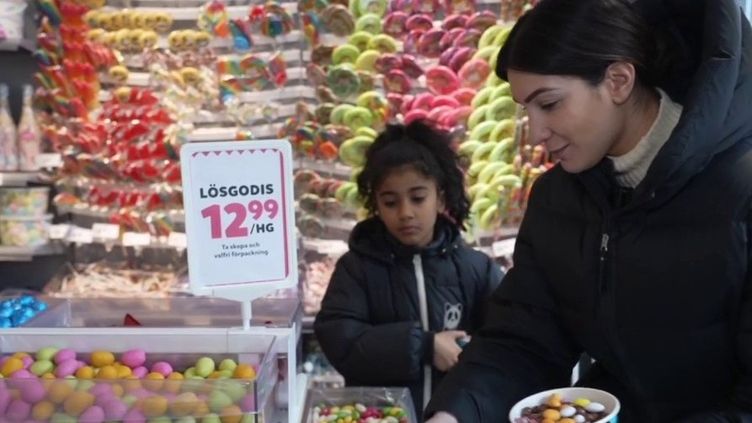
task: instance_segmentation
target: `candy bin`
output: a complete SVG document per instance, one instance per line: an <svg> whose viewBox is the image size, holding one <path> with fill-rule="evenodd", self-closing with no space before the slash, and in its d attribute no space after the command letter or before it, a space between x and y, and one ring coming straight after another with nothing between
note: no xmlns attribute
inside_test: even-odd
<svg viewBox="0 0 752 423"><path fill-rule="evenodd" d="M414 409L409 390L405 388L348 387L336 389L328 388L313 389L309 392L305 407L305 414L302 423L312 423L335 422L341 420L356 423L411 423L418 422Z"/></svg>
<svg viewBox="0 0 752 423"><path fill-rule="evenodd" d="M38 247L47 243L48 239L48 228L53 216L50 215L41 217L14 217L0 216L0 245L19 247Z"/></svg>
<svg viewBox="0 0 752 423"><path fill-rule="evenodd" d="M4 292L0 297L0 329L18 327L31 324L37 318L43 317L46 311L54 309L62 303L62 300L41 296L37 296L26 293L21 293L13 294Z"/></svg>
<svg viewBox="0 0 752 423"><path fill-rule="evenodd" d="M4 187L0 189L0 215L8 217L40 217L44 215L47 210L49 191L49 187L42 187L14 188Z"/></svg>
<svg viewBox="0 0 752 423"><path fill-rule="evenodd" d="M223 329L121 329L116 336L111 330L71 329L64 331L44 329L25 329L4 332L0 337L4 354L1 359L0 372L4 378L0 384L0 402L7 404L4 414L11 421L61 422L147 421L154 422L181 421L186 422L198 420L212 422L253 423L264 421L264 409L273 400L274 382L277 378L275 346L279 339L272 335L263 336Z"/></svg>

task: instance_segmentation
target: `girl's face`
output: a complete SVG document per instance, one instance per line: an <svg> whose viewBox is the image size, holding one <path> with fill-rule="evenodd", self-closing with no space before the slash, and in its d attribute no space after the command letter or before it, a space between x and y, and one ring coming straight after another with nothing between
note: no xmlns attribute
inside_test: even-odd
<svg viewBox="0 0 752 423"><path fill-rule="evenodd" d="M526 107L529 118L530 132L530 140L533 145L543 144L554 160L559 162L564 170L571 173L578 173L593 167L607 155L622 155L631 149L624 137L627 119L622 96L623 86L614 85L608 74L605 80L597 86L592 86L582 79L574 77L545 75L509 70L508 75L512 93L516 101Z"/></svg>
<svg viewBox="0 0 752 423"><path fill-rule="evenodd" d="M444 211L444 202L435 181L417 170L412 166L404 166L390 171L375 192L377 211L390 234L396 238L405 245L415 247L425 247L433 240L434 228L438 214Z"/></svg>

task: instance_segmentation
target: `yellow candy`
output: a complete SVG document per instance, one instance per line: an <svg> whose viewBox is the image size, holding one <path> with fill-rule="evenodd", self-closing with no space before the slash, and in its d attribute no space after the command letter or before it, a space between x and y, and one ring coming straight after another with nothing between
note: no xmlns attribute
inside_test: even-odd
<svg viewBox="0 0 752 423"><path fill-rule="evenodd" d="M27 353L25 352L17 352L13 354L12 357L20 359L22 359L25 357L29 357L31 356Z"/></svg>
<svg viewBox="0 0 752 423"><path fill-rule="evenodd" d="M210 410L207 403L203 401L199 401L196 407L193 412L194 417L203 417L209 414Z"/></svg>
<svg viewBox="0 0 752 423"><path fill-rule="evenodd" d="M561 407L561 398L560 394L552 394L549 398L547 402L547 405L551 407Z"/></svg>
<svg viewBox="0 0 752 423"><path fill-rule="evenodd" d="M118 370L113 366L103 366L96 375L97 379L112 380L118 378Z"/></svg>
<svg viewBox="0 0 752 423"><path fill-rule="evenodd" d="M158 391L163 387L165 377L160 373L153 372L148 374L142 381L142 384L144 388L153 392Z"/></svg>
<svg viewBox="0 0 752 423"><path fill-rule="evenodd" d="M21 358L13 356L13 357L7 359L0 369L0 373L5 377L9 377L14 373L24 368L24 364Z"/></svg>
<svg viewBox="0 0 752 423"><path fill-rule="evenodd" d="M574 419L570 418L564 418L558 421L560 422L557 423L576 423L576 421Z"/></svg>
<svg viewBox="0 0 752 423"><path fill-rule="evenodd" d="M80 379L93 379L95 375L95 372L93 368L89 366L85 366L80 368L76 371L75 376Z"/></svg>
<svg viewBox="0 0 752 423"><path fill-rule="evenodd" d="M247 364L239 364L236 368L233 374L233 378L240 379L248 379L252 380L256 378L256 373L253 367Z"/></svg>
<svg viewBox="0 0 752 423"><path fill-rule="evenodd" d="M64 405L64 409L67 414L77 417L94 404L95 399L93 395L87 392L79 391L75 391L65 400Z"/></svg>
<svg viewBox="0 0 752 423"><path fill-rule="evenodd" d="M49 388L47 393L47 397L52 403L57 404L61 404L72 394L74 390L72 386L66 381L55 381Z"/></svg>
<svg viewBox="0 0 752 423"><path fill-rule="evenodd" d="M55 410L55 406L52 402L48 401L43 401L38 403L33 407L32 412L32 416L34 420L39 421L47 421L51 417Z"/></svg>
<svg viewBox="0 0 752 423"><path fill-rule="evenodd" d="M178 417L182 417L190 415L199 407L199 401L197 397L194 393L190 392L186 392L181 394L177 396L169 406L170 411L173 416Z"/></svg>
<svg viewBox="0 0 752 423"><path fill-rule="evenodd" d="M132 392L141 389L141 382L136 376L132 375L125 377L125 381L123 382L123 386L126 392Z"/></svg>
<svg viewBox="0 0 752 423"><path fill-rule="evenodd" d="M176 372L174 372L167 376L167 381L165 381L164 389L169 392L176 393L180 391L184 378L183 374Z"/></svg>
<svg viewBox="0 0 752 423"><path fill-rule="evenodd" d="M115 361L115 357L111 352L101 351L96 351L91 354L91 364L95 367L100 368L105 366L112 365Z"/></svg>
<svg viewBox="0 0 752 423"><path fill-rule="evenodd" d="M556 423L556 421L551 419L544 419L540 422L543 423Z"/></svg>
<svg viewBox="0 0 752 423"><path fill-rule="evenodd" d="M57 378L56 377L53 373L49 372L44 374L40 377L43 379L49 380L53 380Z"/></svg>
<svg viewBox="0 0 752 423"><path fill-rule="evenodd" d="M573 402L575 406L586 407L590 404L591 401L589 399L583 398L578 398Z"/></svg>
<svg viewBox="0 0 752 423"><path fill-rule="evenodd" d="M142 410L145 416L150 417L158 417L164 415L167 411L168 405L168 401L165 397L159 396L153 396L147 398L143 400L142 405Z"/></svg>
<svg viewBox="0 0 752 423"><path fill-rule="evenodd" d="M129 367L122 365L118 366L115 366L115 367L117 374L117 378L119 379L123 379L127 377L128 376L132 375L132 371Z"/></svg>
<svg viewBox="0 0 752 423"><path fill-rule="evenodd" d="M543 415L542 415L544 419L549 419L554 421L558 421L561 417L560 413L558 410L552 409L548 409L543 412Z"/></svg>

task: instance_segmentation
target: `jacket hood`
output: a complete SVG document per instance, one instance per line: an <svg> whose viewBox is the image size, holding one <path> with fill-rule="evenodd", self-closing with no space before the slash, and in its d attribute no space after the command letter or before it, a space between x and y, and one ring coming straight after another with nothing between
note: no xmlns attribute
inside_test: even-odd
<svg viewBox="0 0 752 423"><path fill-rule="evenodd" d="M682 117L669 140L660 151L635 195L649 193L649 198L664 199L681 189L691 177L702 171L715 156L752 135L752 32L748 21L734 0L637 0L634 5L652 25L666 30L672 40L671 47L678 57L678 63L661 87L684 106Z"/></svg>
<svg viewBox="0 0 752 423"><path fill-rule="evenodd" d="M443 216L438 217L434 230L434 238L430 245L424 248L409 247L402 244L389 233L384 223L379 217L375 216L358 223L351 233L349 241L350 250L373 258L383 262L390 262L396 257L408 257L419 253L427 256L442 254L449 248L459 244L461 240L459 229Z"/></svg>

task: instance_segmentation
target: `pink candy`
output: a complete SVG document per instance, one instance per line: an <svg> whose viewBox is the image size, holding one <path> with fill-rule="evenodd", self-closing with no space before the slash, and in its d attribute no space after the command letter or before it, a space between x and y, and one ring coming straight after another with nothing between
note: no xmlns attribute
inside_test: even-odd
<svg viewBox="0 0 752 423"><path fill-rule="evenodd" d="M149 372L147 368L145 367L138 367L133 369L132 374L136 377L140 379L146 376Z"/></svg>
<svg viewBox="0 0 752 423"><path fill-rule="evenodd" d="M14 421L22 421L26 419L29 415L31 411L31 405L27 403L22 400L14 400L10 402L10 403L6 411L5 415L9 420Z"/></svg>
<svg viewBox="0 0 752 423"><path fill-rule="evenodd" d="M128 407L121 401L116 398L113 398L101 405L105 412L105 417L107 421L121 421L128 411Z"/></svg>
<svg viewBox="0 0 752 423"><path fill-rule="evenodd" d="M75 360L76 356L76 352L70 349L60 349L55 355L54 359L56 364L60 364L66 361L71 360Z"/></svg>
<svg viewBox="0 0 752 423"><path fill-rule="evenodd" d="M136 349L130 350L122 354L121 358L121 362L125 365L133 369L138 367L143 366L146 360L146 353L141 349Z"/></svg>
<svg viewBox="0 0 752 423"><path fill-rule="evenodd" d="M169 363L162 361L155 363L152 367L151 371L157 373L159 373L166 377L173 372L173 368L172 367Z"/></svg>
<svg viewBox="0 0 752 423"><path fill-rule="evenodd" d="M123 418L123 423L145 423L146 419L144 415L139 411L135 407L125 414Z"/></svg>
<svg viewBox="0 0 752 423"><path fill-rule="evenodd" d="M27 369L34 363L34 361L31 357L27 356L22 357L22 359L24 366L24 368Z"/></svg>
<svg viewBox="0 0 752 423"><path fill-rule="evenodd" d="M95 405L87 409L79 418L79 422L84 423L102 423L105 418L105 414L104 410L100 407Z"/></svg>
<svg viewBox="0 0 752 423"><path fill-rule="evenodd" d="M78 368L78 363L72 359L67 360L58 363L58 367L55 370L55 376L58 378L64 378L68 376L73 375Z"/></svg>
<svg viewBox="0 0 752 423"><path fill-rule="evenodd" d="M35 404L45 398L46 394L46 391L43 385L37 379L31 379L19 384L19 388L21 393L21 398L25 401L31 404Z"/></svg>

